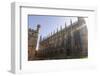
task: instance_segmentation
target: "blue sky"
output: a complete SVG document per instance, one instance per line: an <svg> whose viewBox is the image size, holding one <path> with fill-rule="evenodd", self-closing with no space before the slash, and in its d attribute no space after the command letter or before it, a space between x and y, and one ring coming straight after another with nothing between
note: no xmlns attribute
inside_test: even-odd
<svg viewBox="0 0 100 76"><path fill-rule="evenodd" d="M52 32L54 32L54 30L57 31L57 27L59 31L60 29L61 25L63 29L65 26L65 22L68 27L70 25L70 21L71 19L73 23L74 22L77 21L77 17L70 17L56 16L52 16L38 15L29 15L28 18L28 24L29 28L36 29L37 24L40 24L41 26L40 31L40 35L42 35L42 37L46 37L48 35Z"/></svg>

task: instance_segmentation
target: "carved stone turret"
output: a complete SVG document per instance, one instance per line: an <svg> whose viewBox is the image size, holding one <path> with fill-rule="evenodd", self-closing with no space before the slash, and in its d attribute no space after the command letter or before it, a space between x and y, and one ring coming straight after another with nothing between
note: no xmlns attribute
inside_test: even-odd
<svg viewBox="0 0 100 76"><path fill-rule="evenodd" d="M37 30L38 32L41 26L39 25L41 24L37 24Z"/></svg>
<svg viewBox="0 0 100 76"><path fill-rule="evenodd" d="M65 28L67 28L67 25L65 21Z"/></svg>
<svg viewBox="0 0 100 76"><path fill-rule="evenodd" d="M70 25L72 25L72 20L70 18Z"/></svg>
<svg viewBox="0 0 100 76"><path fill-rule="evenodd" d="M86 23L83 17L78 17L78 23L81 25Z"/></svg>

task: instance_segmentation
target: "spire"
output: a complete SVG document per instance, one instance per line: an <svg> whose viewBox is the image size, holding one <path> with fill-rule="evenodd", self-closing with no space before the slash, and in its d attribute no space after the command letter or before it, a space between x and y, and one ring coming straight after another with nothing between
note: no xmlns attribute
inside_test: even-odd
<svg viewBox="0 0 100 76"><path fill-rule="evenodd" d="M57 29L57 34L58 32L58 27Z"/></svg>
<svg viewBox="0 0 100 76"><path fill-rule="evenodd" d="M52 33L51 31L51 35L52 37Z"/></svg>
<svg viewBox="0 0 100 76"><path fill-rule="evenodd" d="M72 25L72 19L70 19L70 25Z"/></svg>
<svg viewBox="0 0 100 76"><path fill-rule="evenodd" d="M60 30L62 30L62 26L60 26Z"/></svg>
<svg viewBox="0 0 100 76"><path fill-rule="evenodd" d="M72 32L72 20L70 18L70 25L71 29L70 29ZM72 37L72 33L71 31L71 35Z"/></svg>
<svg viewBox="0 0 100 76"><path fill-rule="evenodd" d="M65 21L65 28L67 28L67 25Z"/></svg>

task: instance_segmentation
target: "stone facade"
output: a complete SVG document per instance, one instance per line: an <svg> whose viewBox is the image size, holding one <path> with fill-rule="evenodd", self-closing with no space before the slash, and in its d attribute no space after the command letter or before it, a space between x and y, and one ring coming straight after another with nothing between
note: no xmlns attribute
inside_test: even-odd
<svg viewBox="0 0 100 76"><path fill-rule="evenodd" d="M65 22L65 28L61 29L63 28L61 27L60 31L55 32L48 37L46 38L45 39L40 37L40 44L39 49L36 56L41 58L42 59L56 59L71 58L83 58L88 56L88 32L84 18L80 17L78 17L78 21L73 23L72 22L70 19L70 26L67 27Z"/></svg>

